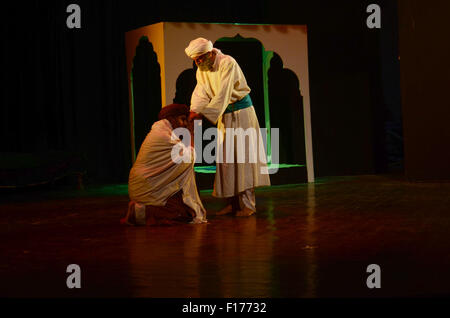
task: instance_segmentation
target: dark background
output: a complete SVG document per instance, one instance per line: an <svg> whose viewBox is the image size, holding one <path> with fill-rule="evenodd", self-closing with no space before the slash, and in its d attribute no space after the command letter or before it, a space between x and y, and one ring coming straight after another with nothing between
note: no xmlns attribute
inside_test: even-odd
<svg viewBox="0 0 450 318"><path fill-rule="evenodd" d="M176 3L168 1L56 1L32 1L2 4L1 34L2 38L1 63L1 152L39 152L57 150L81 153L87 160L87 183L126 182L131 164L128 95L124 39L126 31L161 21L287 24L304 24L308 26L309 69L315 171L317 176L366 174L387 172L396 167L402 169L403 148L398 49L398 24L397 3L393 1L376 1L382 8L382 29L368 29L366 25L366 8L372 1L234 1L226 2ZM81 6L81 29L67 29L66 24L66 8L71 2Z"/></svg>

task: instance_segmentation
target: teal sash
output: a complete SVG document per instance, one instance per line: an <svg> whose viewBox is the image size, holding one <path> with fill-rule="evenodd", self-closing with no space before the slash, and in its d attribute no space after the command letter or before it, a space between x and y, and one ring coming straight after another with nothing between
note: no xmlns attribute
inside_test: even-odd
<svg viewBox="0 0 450 318"><path fill-rule="evenodd" d="M249 94L248 93L245 97L238 101L232 104L229 104L224 113L224 114L233 112L234 111L239 110L252 106L253 104Z"/></svg>

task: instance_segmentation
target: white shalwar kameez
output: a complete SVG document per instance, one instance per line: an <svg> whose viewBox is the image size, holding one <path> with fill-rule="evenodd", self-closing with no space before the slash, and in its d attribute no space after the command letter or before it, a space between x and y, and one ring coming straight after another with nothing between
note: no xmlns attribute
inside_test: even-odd
<svg viewBox="0 0 450 318"><path fill-rule="evenodd" d="M216 55L212 70L208 71L197 70L197 84L192 95L191 104L191 111L203 114L208 120L217 125L219 133L216 155L217 159L213 196L223 198L238 196L241 208L246 207L256 212L254 188L264 186L270 186L270 181L265 156L265 149L263 156L257 156L256 163L248 160L249 149L247 143L245 148L246 158L245 163L226 163L227 143L227 128L241 128L245 130L252 127L256 130L259 147L263 147L258 120L253 106L228 113L224 113L228 105L239 101L251 92L240 67L233 57L224 54L219 50L214 48ZM220 149L223 149L223 163L220 162ZM238 152L234 141L234 155Z"/></svg>
<svg viewBox="0 0 450 318"><path fill-rule="evenodd" d="M136 203L135 207L137 216L145 217L145 205L164 206L169 198L182 189L182 198L184 203L195 211L196 215L192 223L201 223L206 222L206 212L199 196L196 185L194 171L195 153L193 148L185 146L181 140L175 134L170 123L167 119L163 119L154 123L149 133L146 137L140 149L136 160L130 172L129 179L129 193L130 199ZM173 161L172 153L175 146L176 153L189 157L182 162L182 157L178 157L177 163Z"/></svg>

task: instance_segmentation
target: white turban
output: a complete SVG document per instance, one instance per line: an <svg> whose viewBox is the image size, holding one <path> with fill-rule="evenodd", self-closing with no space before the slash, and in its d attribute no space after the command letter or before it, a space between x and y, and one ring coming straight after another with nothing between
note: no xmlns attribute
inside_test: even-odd
<svg viewBox="0 0 450 318"><path fill-rule="evenodd" d="M188 56L193 59L199 56L211 51L213 49L213 45L212 42L206 39L202 38L198 38L196 39L191 41L185 51Z"/></svg>

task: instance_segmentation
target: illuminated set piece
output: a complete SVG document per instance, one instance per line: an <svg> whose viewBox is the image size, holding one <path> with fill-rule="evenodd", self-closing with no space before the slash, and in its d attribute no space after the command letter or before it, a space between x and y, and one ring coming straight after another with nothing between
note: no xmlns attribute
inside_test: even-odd
<svg viewBox="0 0 450 318"><path fill-rule="evenodd" d="M132 153L134 159L138 145L134 145L132 77L133 60L138 42L145 35L152 44L161 70L161 105L171 104L176 92L176 81L181 71L192 68L192 61L186 55L184 50L191 40L199 37L203 37L214 42L223 38L232 38L238 35L244 38L251 38L259 40L263 47L263 68L265 127L270 128L267 80L267 71L270 66L270 60L275 51L282 58L284 67L288 68L294 72L299 80L301 94L303 99L304 124L307 176L309 182L314 182L310 103L308 64L307 29L306 25L271 25L186 23L169 22L161 22L133 30L126 33L126 49L129 90L129 99L131 122Z"/></svg>

